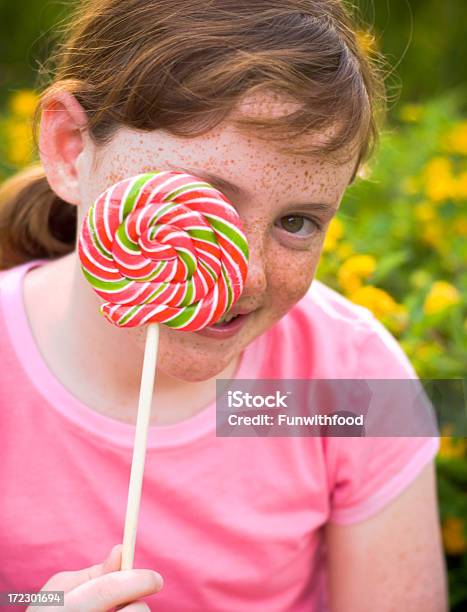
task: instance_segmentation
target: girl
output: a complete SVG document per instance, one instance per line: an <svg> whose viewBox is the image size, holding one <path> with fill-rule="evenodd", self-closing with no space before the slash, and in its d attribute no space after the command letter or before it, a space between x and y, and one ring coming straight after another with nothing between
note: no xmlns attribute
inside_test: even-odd
<svg viewBox="0 0 467 612"><path fill-rule="evenodd" d="M398 344L371 315L313 279L327 229L347 187L375 144L382 91L379 75L359 50L349 17L339 0L89 0L80 2L54 58L54 78L42 94L39 148L41 164L4 183L0 213L2 278L0 299L2 499L1 511L2 591L64 590L66 610L104 611L133 601L124 610L251 612L356 612L383 611L440 612L446 609L445 580L438 525L433 464L438 438L364 438L340 437L224 438L215 436L215 380L227 378L410 378L416 376ZM127 176L160 169L189 171L222 190L239 210L251 249L247 283L234 311L243 313L240 321L186 334L162 326L152 426L149 437L135 564L136 569L119 573L120 547L109 548L120 540L125 510L145 329L122 330L109 325L98 313L99 300L83 278L75 249L76 232L89 206L104 189Z"/></svg>

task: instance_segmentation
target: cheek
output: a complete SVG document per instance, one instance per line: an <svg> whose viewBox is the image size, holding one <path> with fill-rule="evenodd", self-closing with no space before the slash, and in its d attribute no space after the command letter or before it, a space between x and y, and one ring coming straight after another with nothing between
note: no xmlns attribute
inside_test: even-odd
<svg viewBox="0 0 467 612"><path fill-rule="evenodd" d="M281 253L276 253L274 258L275 264L270 267L270 272L268 280L269 292L272 297L273 301L281 310L289 308L303 297L309 288L314 276L319 259L321 249L317 248L309 251L296 251L281 249Z"/></svg>

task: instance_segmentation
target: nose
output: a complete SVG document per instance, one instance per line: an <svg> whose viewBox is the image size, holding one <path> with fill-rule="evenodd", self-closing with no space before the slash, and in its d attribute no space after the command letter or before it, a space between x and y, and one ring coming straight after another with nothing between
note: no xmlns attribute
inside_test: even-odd
<svg viewBox="0 0 467 612"><path fill-rule="evenodd" d="M252 298L257 297L259 302L260 296L266 291L267 285L267 280L265 264L264 250L262 244L257 241L249 240L249 255L248 272L247 277L242 294L242 298Z"/></svg>

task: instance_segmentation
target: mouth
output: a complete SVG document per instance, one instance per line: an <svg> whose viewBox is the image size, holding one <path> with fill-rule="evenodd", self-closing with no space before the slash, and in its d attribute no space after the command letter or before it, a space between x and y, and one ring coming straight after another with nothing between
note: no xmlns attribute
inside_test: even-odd
<svg viewBox="0 0 467 612"><path fill-rule="evenodd" d="M196 332L195 333L201 336L213 338L223 339L231 337L238 333L253 315L254 311L252 312L234 315L229 314L225 315L216 323Z"/></svg>

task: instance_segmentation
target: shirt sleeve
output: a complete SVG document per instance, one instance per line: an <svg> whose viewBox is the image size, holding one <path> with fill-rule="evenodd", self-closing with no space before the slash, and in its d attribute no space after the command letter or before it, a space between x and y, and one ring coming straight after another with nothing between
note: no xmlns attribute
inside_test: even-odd
<svg viewBox="0 0 467 612"><path fill-rule="evenodd" d="M405 490L416 478L427 464L435 458L439 448L439 436L436 425L429 435L406 437L408 436L327 437L324 442L330 489L330 510L329 521L339 524L349 524L365 520L380 511ZM415 371L398 343L380 323L373 319L370 332L360 344L358 379L392 379L396 381L402 379L417 379ZM395 402L389 402L383 408L389 413Z"/></svg>

